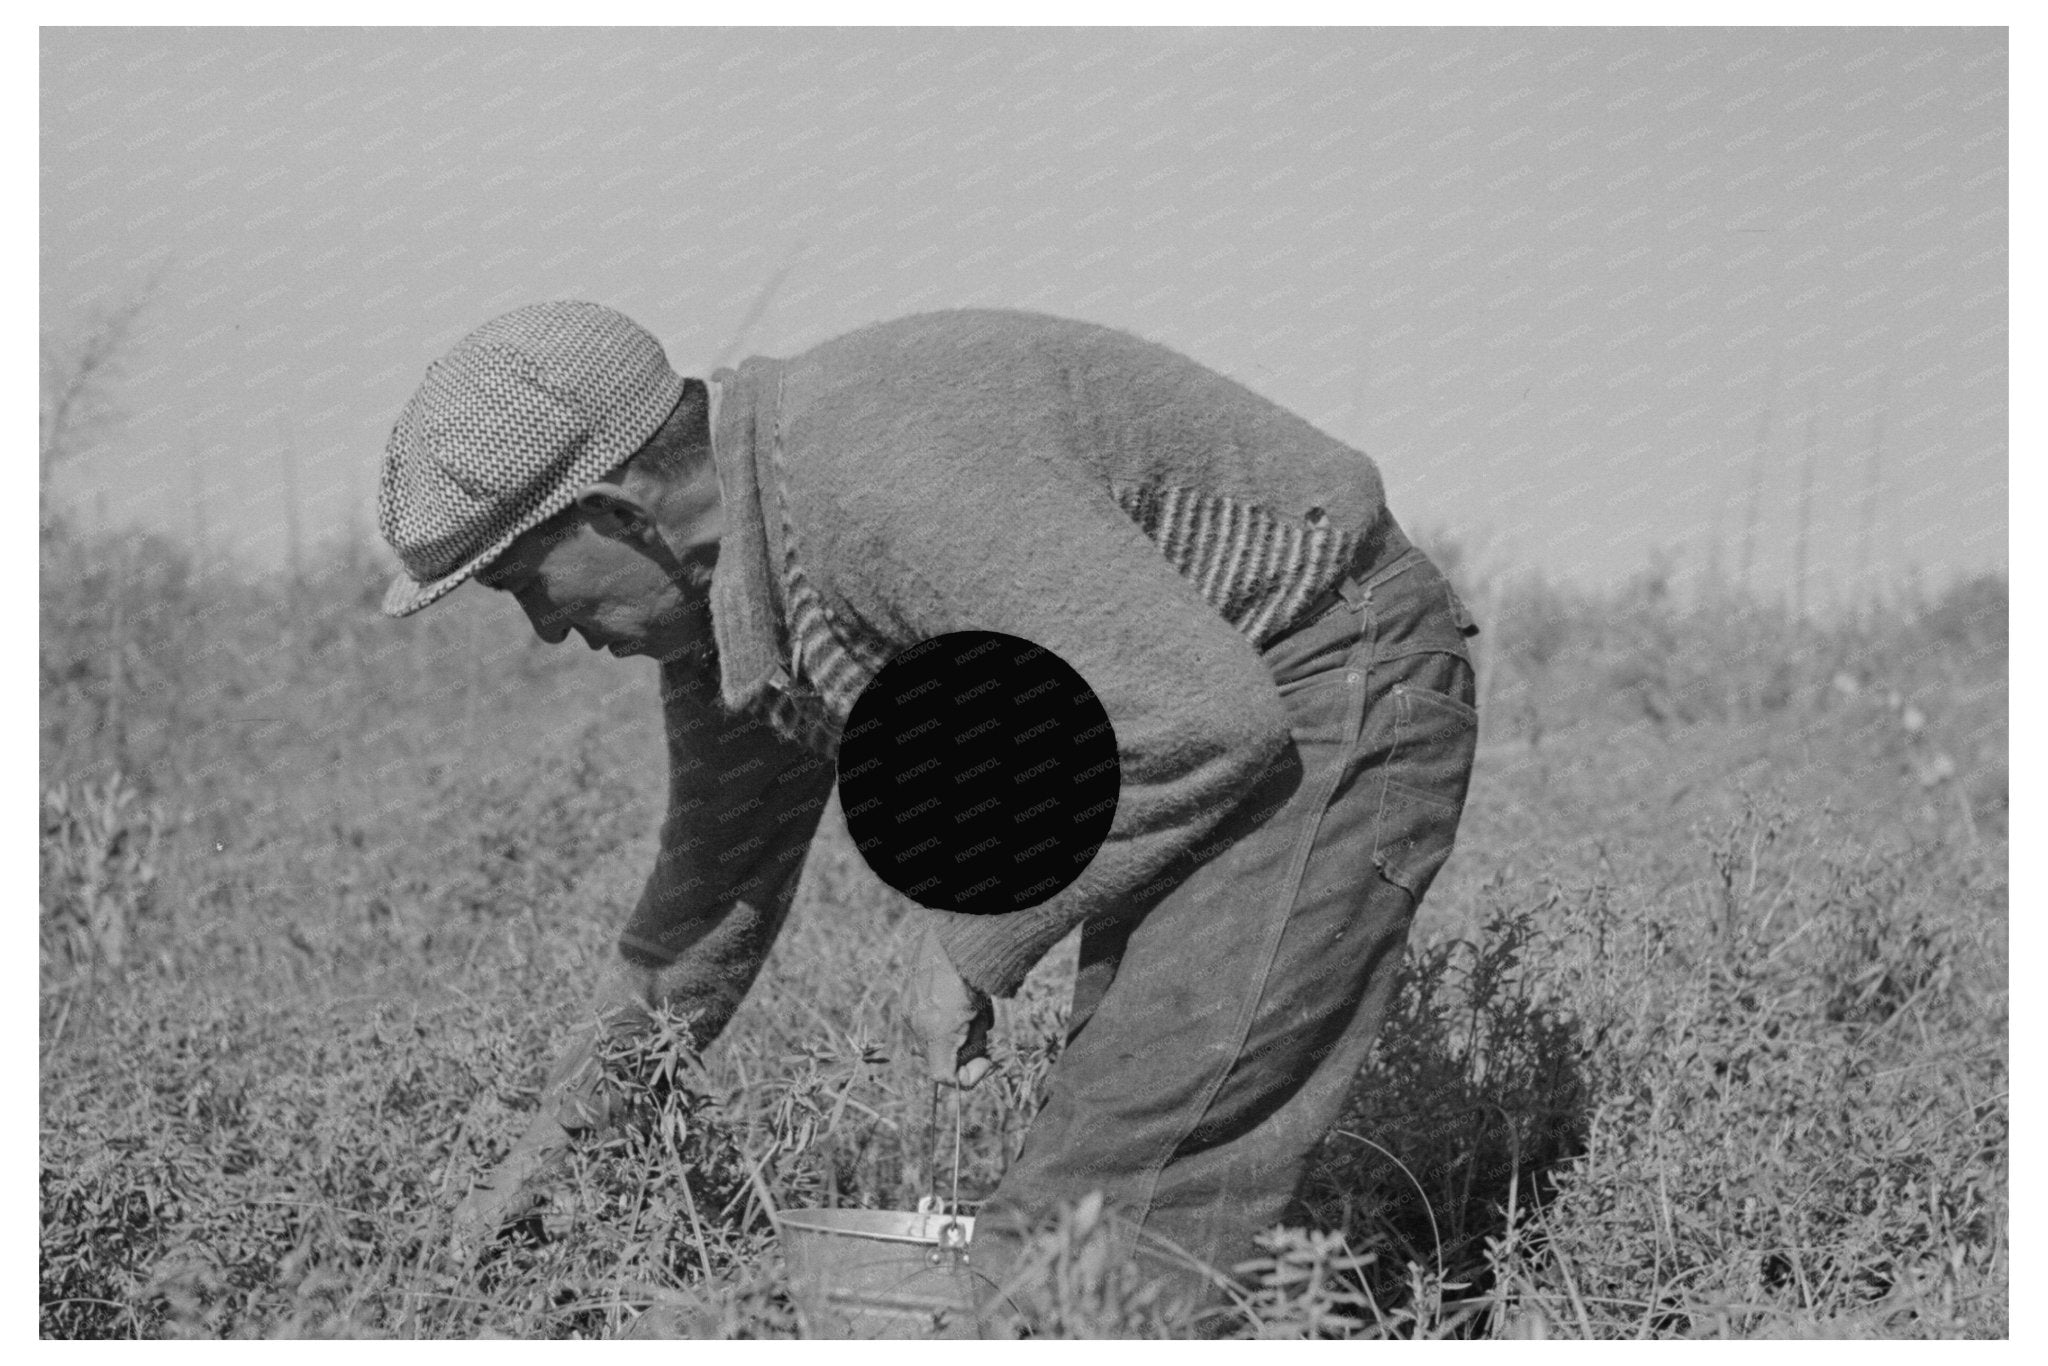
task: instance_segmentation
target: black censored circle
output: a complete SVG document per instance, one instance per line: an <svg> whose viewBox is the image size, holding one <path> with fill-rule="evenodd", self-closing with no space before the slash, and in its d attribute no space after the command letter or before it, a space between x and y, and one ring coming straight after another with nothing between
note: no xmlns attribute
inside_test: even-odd
<svg viewBox="0 0 2048 1366"><path fill-rule="evenodd" d="M838 751L839 794L849 834L879 878L926 907L971 913L1002 913L1036 906L1066 887L1091 861L1111 828L1120 787L1117 743L1107 713L1085 680L1054 652L1015 635L974 631L935 636L897 654L867 687L849 714Z"/></svg>

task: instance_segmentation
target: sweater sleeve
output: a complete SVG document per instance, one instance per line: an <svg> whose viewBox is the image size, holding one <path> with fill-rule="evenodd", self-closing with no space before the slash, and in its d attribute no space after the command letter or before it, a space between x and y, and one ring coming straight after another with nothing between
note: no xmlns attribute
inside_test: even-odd
<svg viewBox="0 0 2048 1366"><path fill-rule="evenodd" d="M833 784L833 766L774 733L764 719L726 711L705 674L665 664L661 674L670 774L668 803L656 864L617 945L622 958L634 966L661 969L665 992L678 1005L706 1010L715 1033L748 990L780 926Z"/></svg>
<svg viewBox="0 0 2048 1366"><path fill-rule="evenodd" d="M1252 645L1207 604L1083 468L1062 453L1042 424L1014 424L973 437L938 432L862 453L859 474L836 489L839 514L850 519L869 564L862 579L895 629L917 639L965 629L1009 633L1049 648L1080 674L1102 702L1116 734L1120 773L1119 803L1106 842L1074 882L1039 906L997 915L932 911L941 941L964 980L995 996L1011 996L1034 964L1073 927L1090 917L1138 909L1185 877L1206 841L1287 745L1289 728L1280 695Z"/></svg>

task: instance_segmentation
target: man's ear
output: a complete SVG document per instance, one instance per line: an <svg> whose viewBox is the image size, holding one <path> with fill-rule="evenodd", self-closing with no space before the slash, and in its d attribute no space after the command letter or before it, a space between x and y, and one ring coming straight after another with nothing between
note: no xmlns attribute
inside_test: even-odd
<svg viewBox="0 0 2048 1366"><path fill-rule="evenodd" d="M654 522L651 511L635 493L618 483L600 482L584 489L577 495L576 504L590 524L602 535L624 540L644 541L655 535Z"/></svg>

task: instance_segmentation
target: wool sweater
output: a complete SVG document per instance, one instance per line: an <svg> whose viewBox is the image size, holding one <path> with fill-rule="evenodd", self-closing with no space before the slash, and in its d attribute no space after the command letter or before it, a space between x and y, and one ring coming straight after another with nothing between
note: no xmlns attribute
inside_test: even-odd
<svg viewBox="0 0 2048 1366"><path fill-rule="evenodd" d="M829 793L839 732L862 689L898 650L945 632L981 630L1023 637L1054 650L1098 695L1116 732L1121 788L1107 841L1073 882L1036 908L979 916L927 909L961 977L992 995L1009 996L1052 944L1089 917L1135 909L1168 889L1289 740L1285 707L1257 651L1290 628L1347 569L1369 570L1399 538L1371 460L1240 385L1168 349L1110 328L1023 312L964 310L914 316L856 331L788 359L755 358L714 376L713 452L726 524L711 587L716 679L664 669L672 784L661 859L621 947L630 958L673 963L736 901L780 918Z"/></svg>

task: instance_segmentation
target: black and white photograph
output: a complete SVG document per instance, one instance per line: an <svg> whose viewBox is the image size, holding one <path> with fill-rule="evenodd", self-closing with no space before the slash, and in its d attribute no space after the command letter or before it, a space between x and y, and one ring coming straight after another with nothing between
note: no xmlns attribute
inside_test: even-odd
<svg viewBox="0 0 2048 1366"><path fill-rule="evenodd" d="M609 26L41 26L35 37L38 364L38 1327L40 1339L662 1340L2010 1340L2009 720L2009 30L1999 12L1793 9L1728 25L1468 24L1460 14L1128 14L844 15L839 27L676 10Z"/></svg>

